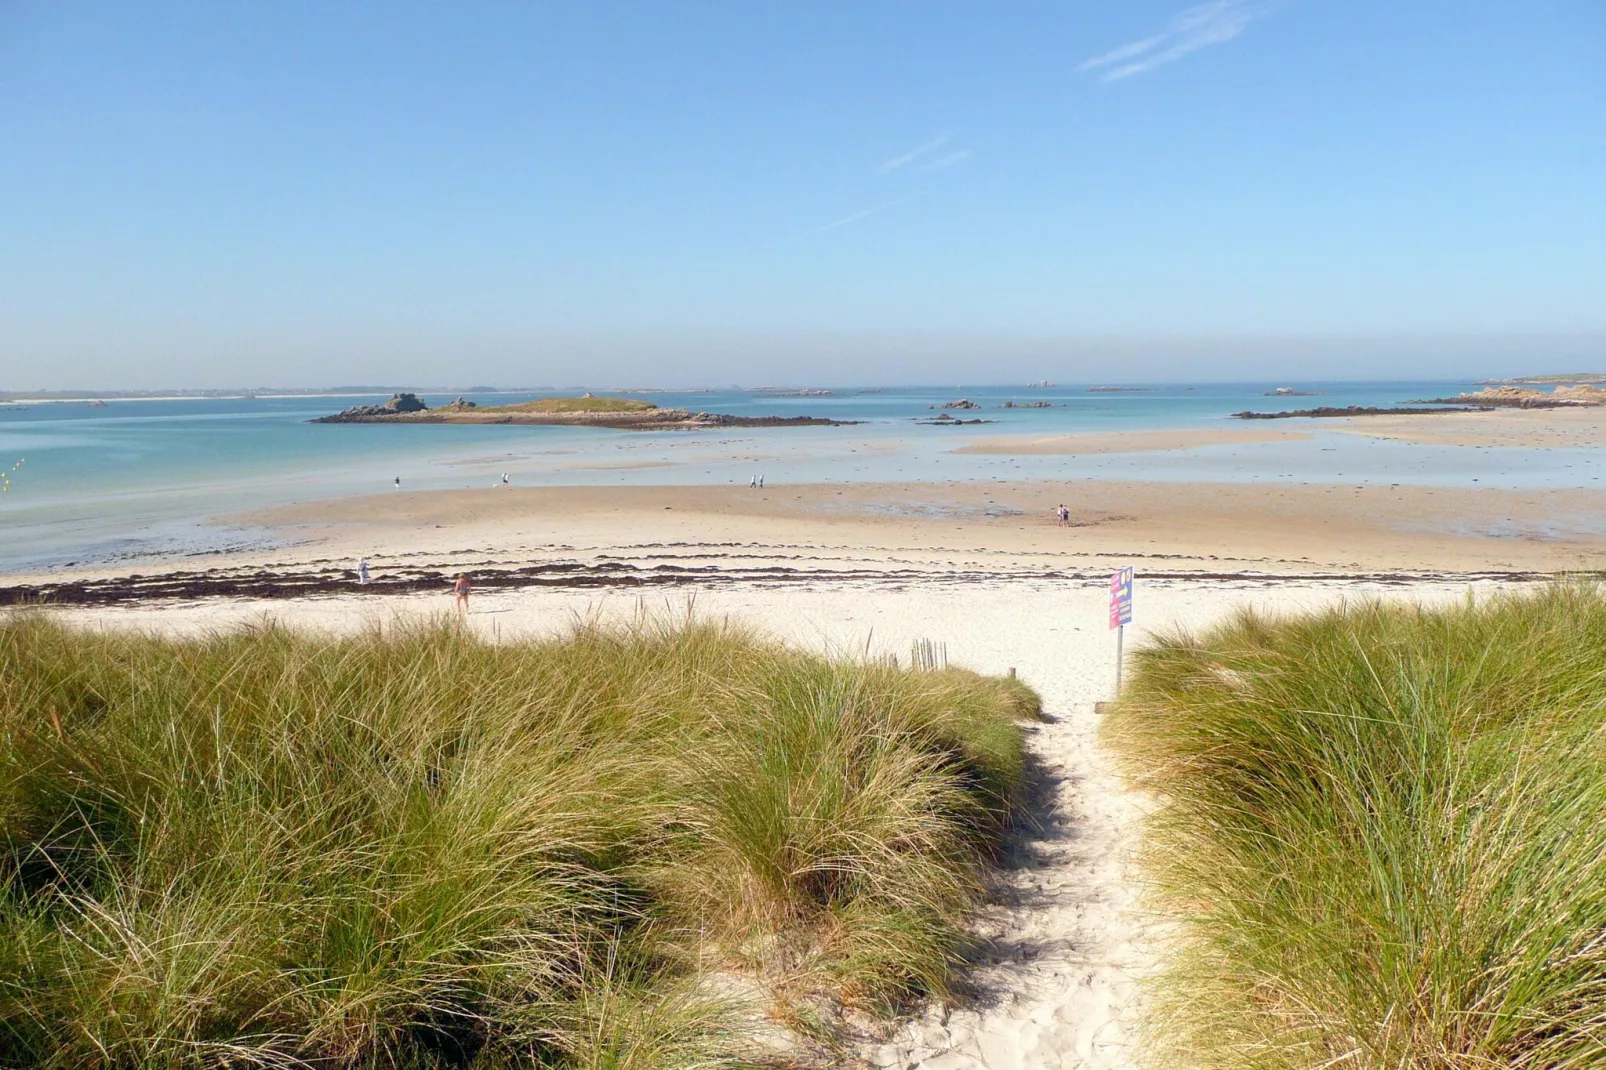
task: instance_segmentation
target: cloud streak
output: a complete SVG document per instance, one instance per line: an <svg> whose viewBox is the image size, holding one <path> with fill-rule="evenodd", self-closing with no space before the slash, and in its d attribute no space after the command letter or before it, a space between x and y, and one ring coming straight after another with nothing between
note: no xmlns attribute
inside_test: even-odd
<svg viewBox="0 0 1606 1070"><path fill-rule="evenodd" d="M1083 62L1077 69L1082 72L1098 72L1102 81L1112 82L1141 74L1177 60L1202 49L1226 43L1240 36L1249 25L1266 12L1266 5L1245 0L1215 0L1179 12L1159 33L1121 46Z"/></svg>
<svg viewBox="0 0 1606 1070"><path fill-rule="evenodd" d="M927 142L905 153L885 161L876 169L878 173L885 173L897 170L908 165L940 148L948 142L952 135L952 131L947 131Z"/></svg>
<svg viewBox="0 0 1606 1070"><path fill-rule="evenodd" d="M832 221L815 228L816 232L825 232L849 225L888 209L915 199L919 194L912 194L907 196L888 201Z"/></svg>
<svg viewBox="0 0 1606 1070"><path fill-rule="evenodd" d="M927 172L940 171L963 161L971 155L970 150L959 150L942 156L926 165L921 169Z"/></svg>

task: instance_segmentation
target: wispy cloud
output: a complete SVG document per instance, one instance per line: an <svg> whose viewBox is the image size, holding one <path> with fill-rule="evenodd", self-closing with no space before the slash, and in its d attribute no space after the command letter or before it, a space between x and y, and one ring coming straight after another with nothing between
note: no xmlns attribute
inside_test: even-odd
<svg viewBox="0 0 1606 1070"><path fill-rule="evenodd" d="M897 170L940 148L948 142L952 135L952 131L947 131L927 142L905 153L887 160L876 169L879 174Z"/></svg>
<svg viewBox="0 0 1606 1070"><path fill-rule="evenodd" d="M830 231L854 223L888 209L915 199L919 194L913 194L889 201L858 211L815 228L817 232Z"/></svg>
<svg viewBox="0 0 1606 1070"><path fill-rule="evenodd" d="M944 155L923 166L922 170L929 172L939 171L963 161L971 155L970 150L958 150Z"/></svg>
<svg viewBox="0 0 1606 1070"><path fill-rule="evenodd" d="M1149 71L1205 48L1226 43L1241 35L1251 22L1266 13L1268 5L1250 0L1214 0L1180 12L1157 34L1126 44L1083 62L1077 69L1084 72L1100 72L1101 81L1112 82Z"/></svg>

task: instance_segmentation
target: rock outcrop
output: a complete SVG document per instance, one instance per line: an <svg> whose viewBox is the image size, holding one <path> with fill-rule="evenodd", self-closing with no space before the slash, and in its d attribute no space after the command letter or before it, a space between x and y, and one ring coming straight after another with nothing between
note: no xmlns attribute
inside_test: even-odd
<svg viewBox="0 0 1606 1070"><path fill-rule="evenodd" d="M355 406L334 415L317 418L311 422L326 423L352 422L380 417L394 416L406 413L425 412L429 407L414 394L409 392L395 393L386 403L378 405Z"/></svg>
<svg viewBox="0 0 1606 1070"><path fill-rule="evenodd" d="M1428 399L1426 403L1437 404L1464 404L1529 409L1545 409L1579 407L1592 407L1606 405L1606 389L1587 384L1572 386L1559 386L1552 392L1508 386L1488 387L1480 391L1463 393L1452 398Z"/></svg>
<svg viewBox="0 0 1606 1070"><path fill-rule="evenodd" d="M1374 407L1348 406L1344 407L1322 407L1310 409L1275 412L1243 411L1231 414L1235 418L1249 420L1260 420L1294 418L1338 418L1368 416L1403 415L1424 415L1450 413L1486 412L1493 411L1486 407L1460 406L1456 407Z"/></svg>

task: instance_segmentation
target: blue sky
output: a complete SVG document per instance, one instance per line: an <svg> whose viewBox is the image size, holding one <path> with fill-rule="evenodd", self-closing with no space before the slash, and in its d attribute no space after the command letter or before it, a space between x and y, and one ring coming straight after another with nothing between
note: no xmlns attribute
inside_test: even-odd
<svg viewBox="0 0 1606 1070"><path fill-rule="evenodd" d="M663 383L1310 378L1481 374L1606 365L1606 8L1597 1L1220 0L1212 3L556 3L0 3L0 388L392 382Z"/></svg>

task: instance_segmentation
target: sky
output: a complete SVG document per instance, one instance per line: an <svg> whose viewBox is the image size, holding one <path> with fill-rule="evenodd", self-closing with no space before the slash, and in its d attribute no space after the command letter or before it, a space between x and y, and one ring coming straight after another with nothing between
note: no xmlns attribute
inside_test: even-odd
<svg viewBox="0 0 1606 1070"><path fill-rule="evenodd" d="M519 3L277 2L196 3L0 0L0 389L312 386L350 383L716 385L1455 377L1606 368L1606 5L1597 0L1214 0L1208 3L930 0Z"/></svg>

